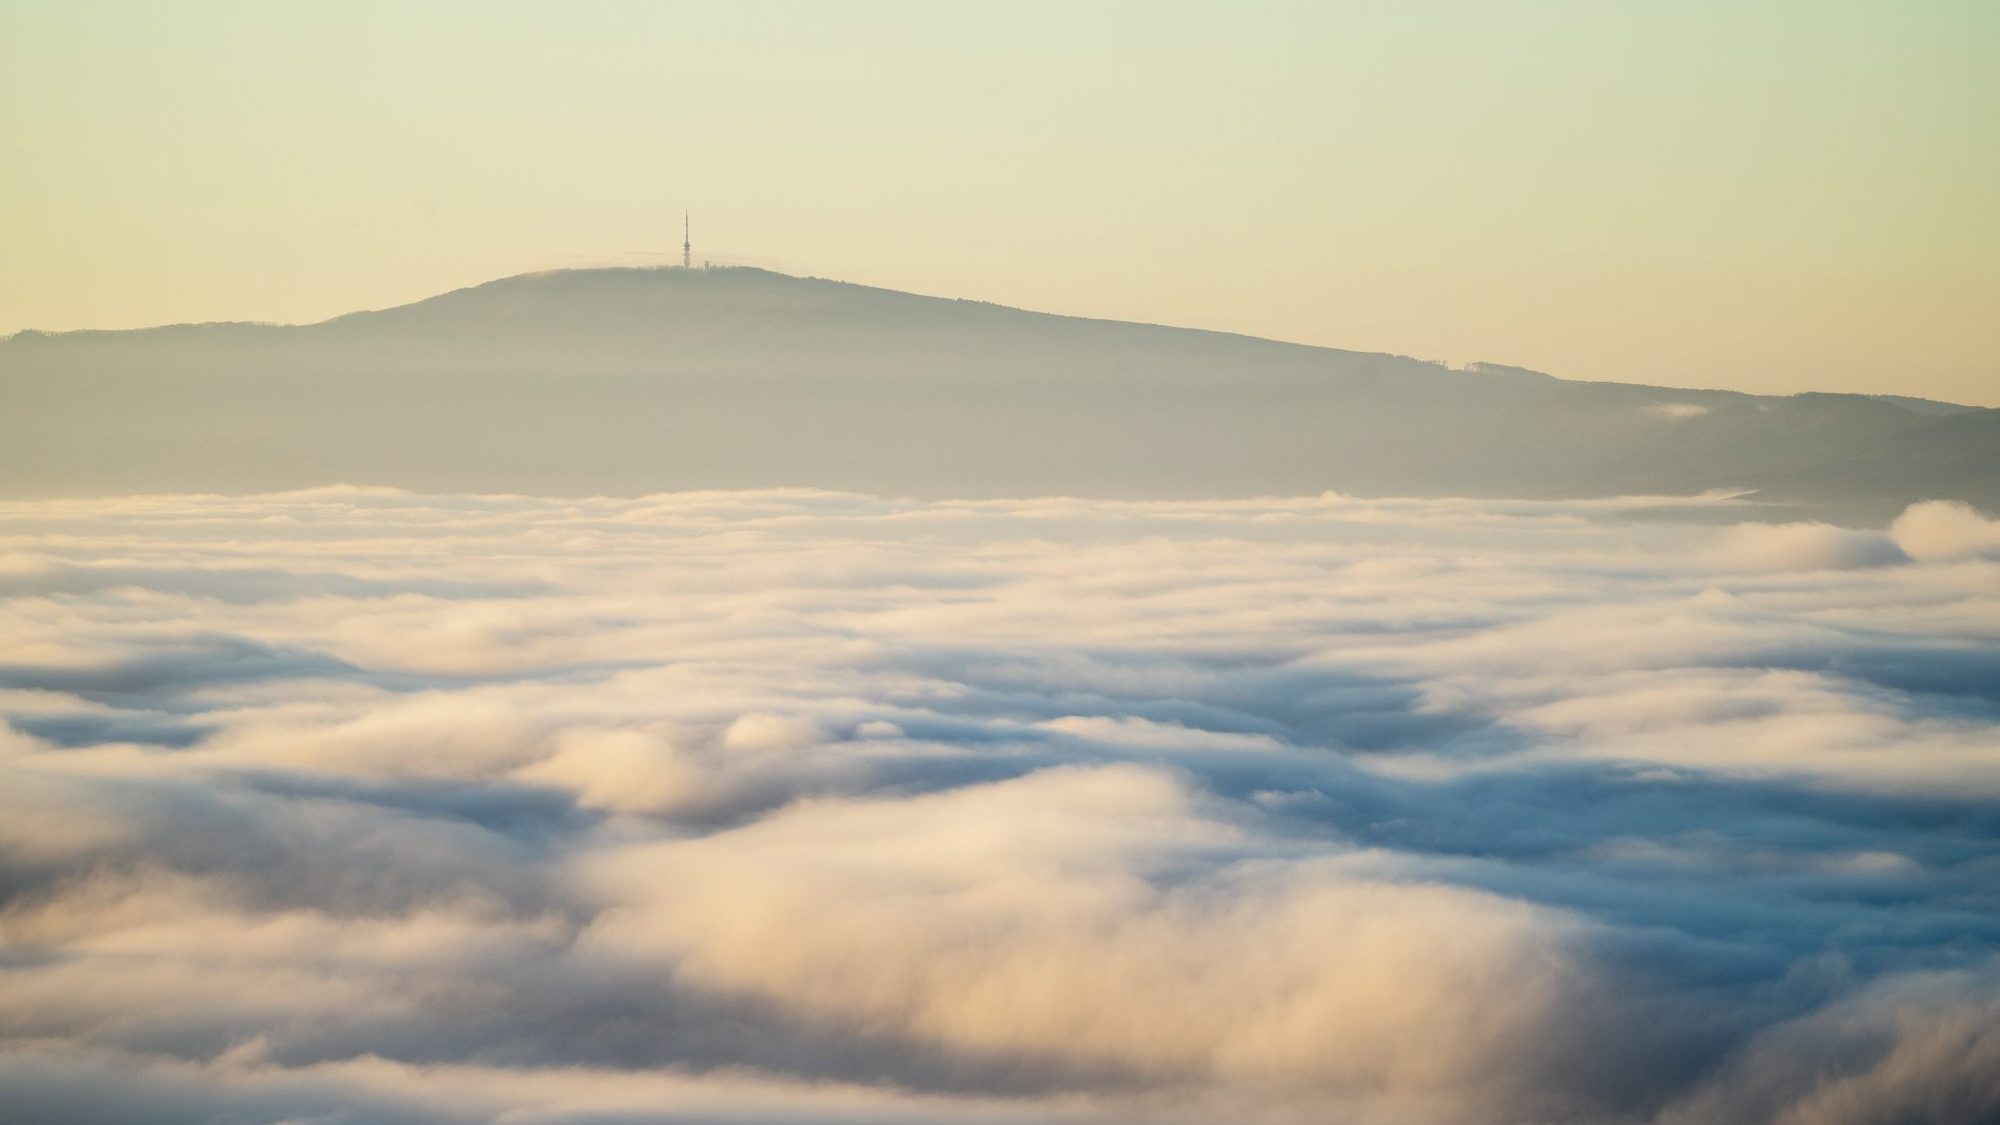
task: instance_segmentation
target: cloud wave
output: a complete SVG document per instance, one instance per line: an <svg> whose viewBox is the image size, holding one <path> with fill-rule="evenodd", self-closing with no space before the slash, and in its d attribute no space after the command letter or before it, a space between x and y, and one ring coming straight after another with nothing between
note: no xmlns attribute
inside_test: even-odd
<svg viewBox="0 0 2000 1125"><path fill-rule="evenodd" d="M1063 499L922 503L798 489L563 501L336 488L257 497L135 497L0 507L0 1118L90 1121L1170 1121L1961 1122L2000 1114L2000 820L2000 525L1961 505L1916 505L1885 532L1751 522L1756 508L1731 497L1574 503L1300 499L1132 503Z"/></svg>

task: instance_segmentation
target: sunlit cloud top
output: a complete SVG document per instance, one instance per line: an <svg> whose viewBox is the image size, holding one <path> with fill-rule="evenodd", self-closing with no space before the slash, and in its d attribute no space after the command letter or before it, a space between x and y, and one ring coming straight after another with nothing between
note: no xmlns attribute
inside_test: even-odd
<svg viewBox="0 0 2000 1125"><path fill-rule="evenodd" d="M0 1115L8 1120L492 1122L1293 1122L1654 1125L1991 1121L2000 1062L2000 922L1991 911L2000 773L2000 524L1958 504L1920 504L1883 532L1814 525L1644 523L1613 503L1348 500L911 502L801 489L568 501L341 488L260 497L175 496L0 507L0 1066Z"/></svg>

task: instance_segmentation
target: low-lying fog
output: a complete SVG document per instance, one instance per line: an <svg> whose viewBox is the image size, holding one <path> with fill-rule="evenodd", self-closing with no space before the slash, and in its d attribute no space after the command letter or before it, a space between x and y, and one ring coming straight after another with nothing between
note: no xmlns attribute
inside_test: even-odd
<svg viewBox="0 0 2000 1125"><path fill-rule="evenodd" d="M2000 1111L2000 528L1957 504L1918 504L1885 530L1637 518L1617 501L907 502L802 490L567 501L336 489L245 498L176 496L0 505L0 1116L18 1121L707 1122L1212 1121L1814 1123L1983 1120Z"/></svg>

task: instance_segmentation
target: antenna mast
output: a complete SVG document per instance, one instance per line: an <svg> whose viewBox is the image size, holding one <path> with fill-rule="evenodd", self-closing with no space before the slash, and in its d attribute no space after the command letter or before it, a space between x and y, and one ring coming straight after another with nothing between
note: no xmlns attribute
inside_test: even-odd
<svg viewBox="0 0 2000 1125"><path fill-rule="evenodd" d="M691 269L691 237L688 213L684 210L684 230L683 269Z"/></svg>

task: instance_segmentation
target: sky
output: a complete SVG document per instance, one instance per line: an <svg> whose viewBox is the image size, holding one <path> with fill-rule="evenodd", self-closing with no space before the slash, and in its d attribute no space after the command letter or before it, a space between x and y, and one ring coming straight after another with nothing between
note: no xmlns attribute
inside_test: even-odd
<svg viewBox="0 0 2000 1125"><path fill-rule="evenodd" d="M1783 393L1809 389L1903 393L2000 406L2000 71L2000 8L1982 1L1901 3L1018 3L972 6L866 0L836 4L517 3L174 4L6 0L0 22L0 332L226 319L309 321L535 269L677 261L682 209L693 211L697 257L1081 315L1197 326L1452 362L1497 361L1578 377Z"/></svg>
<svg viewBox="0 0 2000 1125"><path fill-rule="evenodd" d="M905 501L801 489L560 500L337 487L266 496L159 495L0 505L0 1119L75 1122L335 1121L369 1125L772 1123L1406 1125L1855 1125L1992 1121L2000 1107L2000 852L2000 522L1946 501L1915 504L1884 531L1756 522L1752 505L1715 497L1678 500L1725 522L1639 522L1620 500Z"/></svg>

